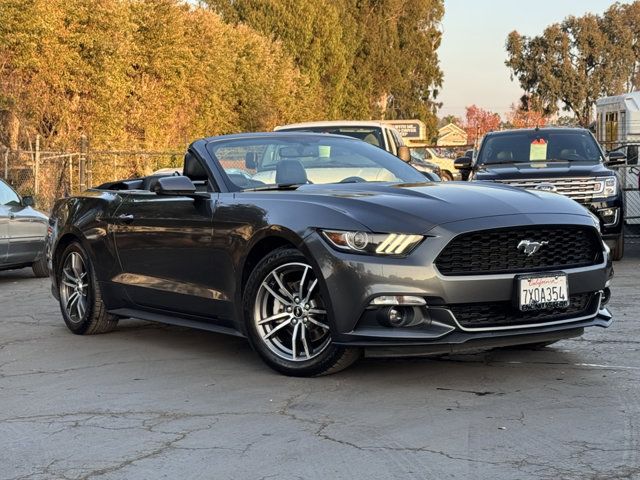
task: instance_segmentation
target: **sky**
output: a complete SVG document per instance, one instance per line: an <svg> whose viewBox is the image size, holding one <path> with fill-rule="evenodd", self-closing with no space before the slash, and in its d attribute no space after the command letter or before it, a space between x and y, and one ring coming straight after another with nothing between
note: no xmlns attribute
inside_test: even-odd
<svg viewBox="0 0 640 480"><path fill-rule="evenodd" d="M529 36L540 34L548 24L558 22L570 15L578 16L587 12L601 13L615 2L607 0L485 0L445 0L445 13L443 21L443 37L441 46L438 52L445 79L437 100L443 103L439 116L451 115L464 116L465 106L473 104L504 115L513 103L517 103L522 93L517 83L510 80L510 71L504 64L506 54L504 46L508 33L514 30Z"/></svg>

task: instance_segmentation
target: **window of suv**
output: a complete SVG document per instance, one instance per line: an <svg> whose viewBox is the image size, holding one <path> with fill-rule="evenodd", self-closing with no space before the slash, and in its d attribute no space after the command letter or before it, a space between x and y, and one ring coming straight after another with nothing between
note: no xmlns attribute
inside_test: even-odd
<svg viewBox="0 0 640 480"><path fill-rule="evenodd" d="M527 163L560 161L565 162L599 162L601 158L601 151L592 135L588 132L576 131L523 130L488 136L483 141L478 157L477 164Z"/></svg>

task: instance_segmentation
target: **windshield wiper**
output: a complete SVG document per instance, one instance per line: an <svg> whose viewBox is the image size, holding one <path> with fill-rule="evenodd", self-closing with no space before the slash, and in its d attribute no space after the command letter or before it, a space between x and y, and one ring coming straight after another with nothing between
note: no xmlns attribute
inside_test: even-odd
<svg viewBox="0 0 640 480"><path fill-rule="evenodd" d="M266 185L252 188L245 189L242 191L263 191L276 190L274 191L283 190L294 190L301 186L306 184L300 183L283 183L281 184Z"/></svg>

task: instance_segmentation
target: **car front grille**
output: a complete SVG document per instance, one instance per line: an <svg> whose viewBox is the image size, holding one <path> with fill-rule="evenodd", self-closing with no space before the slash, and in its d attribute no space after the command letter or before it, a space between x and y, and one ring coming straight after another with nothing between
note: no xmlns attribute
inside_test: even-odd
<svg viewBox="0 0 640 480"><path fill-rule="evenodd" d="M600 294L596 292L570 295L570 305L566 308L557 308L545 310L527 311L521 311L509 301L462 304L454 304L448 306L458 323L465 329L497 329L529 325L534 325L580 318L593 315L597 312Z"/></svg>
<svg viewBox="0 0 640 480"><path fill-rule="evenodd" d="M539 189L552 191L569 197L577 201L581 202L592 200L594 197L601 196L604 187L603 182L594 178L583 177L577 178L544 179L514 180L496 180L496 182L516 187L527 189Z"/></svg>
<svg viewBox="0 0 640 480"><path fill-rule="evenodd" d="M444 248L435 261L435 265L443 275L469 275L547 271L593 265L602 261L602 248L598 233L594 228L578 226L554 226L542 225L535 227L505 228L472 232L458 235ZM527 255L519 246L524 239L533 242L547 242L535 254Z"/></svg>

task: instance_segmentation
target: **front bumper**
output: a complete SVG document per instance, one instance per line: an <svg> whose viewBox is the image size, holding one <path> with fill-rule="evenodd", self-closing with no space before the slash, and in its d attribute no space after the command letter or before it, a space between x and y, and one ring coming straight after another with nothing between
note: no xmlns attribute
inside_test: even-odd
<svg viewBox="0 0 640 480"><path fill-rule="evenodd" d="M563 270L567 274L570 294L592 293L597 300L586 314L554 321L502 328L466 329L458 322L447 305L492 302L508 302L512 300L516 274L453 276L442 275L433 264L442 249L458 234L487 229L487 218L481 218L441 225L428 232L429 237L406 258L390 258L349 254L335 251L315 232L305 239L305 244L323 276L321 285L327 298L331 298L330 318L334 342L338 344L365 347L429 347L438 352L464 347L478 348L478 343L500 341L509 344L534 343L528 338L542 335L563 337L568 332L591 326L608 327L612 321L610 313L601 304L601 294L612 274L608 252L603 252L604 260L599 265ZM399 328L385 327L371 322L367 312L372 299L381 295L410 295L425 298L432 322L427 325ZM590 218L558 214L554 215L503 216L491 218L490 228L510 227L541 224L577 224L592 226Z"/></svg>

